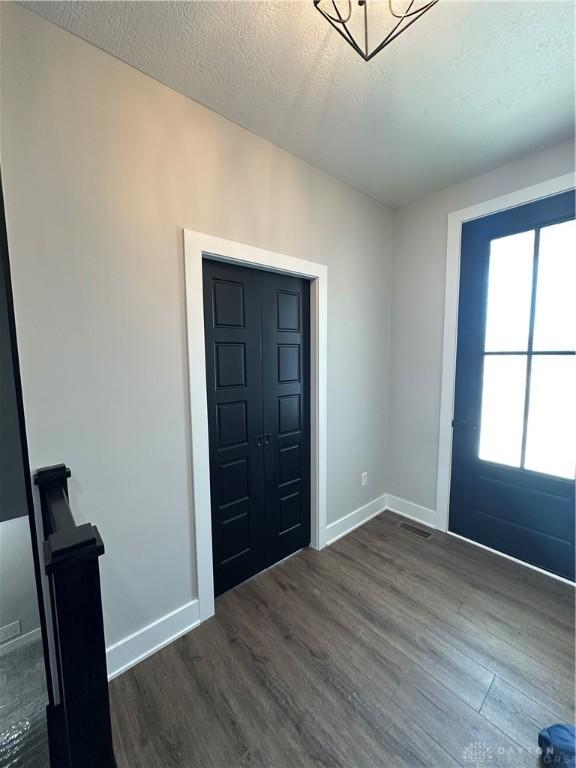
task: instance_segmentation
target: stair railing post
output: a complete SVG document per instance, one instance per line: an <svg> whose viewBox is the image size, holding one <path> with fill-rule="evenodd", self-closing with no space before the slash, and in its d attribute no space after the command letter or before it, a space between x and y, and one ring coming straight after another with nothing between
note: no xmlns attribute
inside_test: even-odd
<svg viewBox="0 0 576 768"><path fill-rule="evenodd" d="M104 552L104 546L97 528L89 523L76 526L69 507L67 482L70 472L64 465L39 470L35 475L35 482L39 489L45 534L44 551L45 568L49 583L59 695L58 711L52 713L54 722L51 743L51 759L55 768L113 768L115 764L112 741L99 565L99 558Z"/></svg>

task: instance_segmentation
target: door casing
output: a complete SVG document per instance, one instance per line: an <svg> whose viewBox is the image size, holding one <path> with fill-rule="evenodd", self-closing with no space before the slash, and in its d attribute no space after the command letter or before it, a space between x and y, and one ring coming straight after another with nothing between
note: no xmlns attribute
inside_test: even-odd
<svg viewBox="0 0 576 768"><path fill-rule="evenodd" d="M190 230L184 230L184 247L190 412L191 484L191 504L193 508L194 534L192 546L195 557L196 580L199 608L199 620L203 621L214 614L214 596L212 550L212 516L211 512L209 444L205 355L202 259L207 258L310 279L310 410L311 464L310 468L311 492L311 546L318 550L326 547L327 442L327 266Z"/></svg>

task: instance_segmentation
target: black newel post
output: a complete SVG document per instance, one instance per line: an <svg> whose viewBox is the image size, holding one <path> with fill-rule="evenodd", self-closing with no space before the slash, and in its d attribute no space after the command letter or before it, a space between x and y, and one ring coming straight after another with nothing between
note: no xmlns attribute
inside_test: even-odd
<svg viewBox="0 0 576 768"><path fill-rule="evenodd" d="M37 470L34 480L39 489L44 535L44 552L45 570L48 577L57 683L48 706L48 725L52 768L113 768L115 764L112 741L98 557L104 553L104 545L96 527L88 523L76 526L69 504L67 482L71 472L64 464Z"/></svg>

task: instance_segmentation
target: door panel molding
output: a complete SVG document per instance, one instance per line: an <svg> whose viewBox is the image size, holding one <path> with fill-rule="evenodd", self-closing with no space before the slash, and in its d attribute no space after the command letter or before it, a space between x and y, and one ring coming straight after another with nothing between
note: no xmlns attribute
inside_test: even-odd
<svg viewBox="0 0 576 768"><path fill-rule="evenodd" d="M203 262L206 362L211 488L214 591L217 596L310 544L310 489L309 280L289 275L204 258ZM288 443L297 445L302 454L298 476L292 476L288 492L279 477L278 449ZM237 282L245 298L244 325L239 327L241 316L239 299L231 293L217 290L225 280ZM238 320L238 328L216 323L219 317ZM240 458L245 462L243 483L238 483ZM289 296L289 307L280 304L279 298ZM237 459L230 472L230 458ZM240 501L230 501L232 495Z"/></svg>
<svg viewBox="0 0 576 768"><path fill-rule="evenodd" d="M540 397L555 403L558 388L558 405L561 409L547 425L548 434L543 437L534 432L544 469L538 472L525 465L523 448L529 423L529 401L537 404L539 395L530 386L535 302L538 296L539 242L550 232L575 232L572 222L575 209L574 190L570 190L467 222L462 226L460 269L460 292L455 387L449 522L449 530L566 577L574 579L574 479L567 479L574 456L568 442L573 436L566 431L574 413L561 369L569 376L576 372L574 350L568 350L559 370L556 358L541 358L546 366L554 365L546 393L542 389ZM569 324L568 315L559 315L550 328L554 342ZM563 464L554 464L552 444L557 440L560 447L566 441L564 454L558 457ZM493 351L511 349L524 352L521 356L493 356ZM565 246L566 263L575 255ZM560 407L561 388L565 390L565 399ZM574 340L566 336L566 344L574 344ZM525 306L517 310L517 300ZM517 325L521 316L524 328ZM514 334L509 333L512 321Z"/></svg>
<svg viewBox="0 0 576 768"><path fill-rule="evenodd" d="M214 614L214 600L208 416L205 353L202 261L204 257L241 266L254 267L262 270L310 279L310 423L311 445L310 467L311 493L311 546L316 549L325 548L328 539L326 502L327 484L327 266L190 230L184 230L184 247L190 412L191 481L194 530L193 550L195 555L196 581L199 605L199 620L203 621ZM288 334L293 328L291 301L289 297L279 311L278 326ZM237 318L219 318L225 326L232 322L239 328L245 315L239 309Z"/></svg>
<svg viewBox="0 0 576 768"><path fill-rule="evenodd" d="M575 178L572 172L450 213L448 218L444 319L441 397L439 428L439 439L436 508L441 530L448 531L449 508L452 456L452 426L454 407L460 268L461 234L464 223L511 208L561 193L574 188Z"/></svg>

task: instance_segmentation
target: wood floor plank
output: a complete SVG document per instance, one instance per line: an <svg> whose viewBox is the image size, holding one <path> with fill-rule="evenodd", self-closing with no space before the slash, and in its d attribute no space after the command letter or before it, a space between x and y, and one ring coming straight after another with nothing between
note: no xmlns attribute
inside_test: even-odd
<svg viewBox="0 0 576 768"><path fill-rule="evenodd" d="M389 541L370 551L363 547L360 564L352 571L352 578L361 578L380 584L386 601L401 611L406 611L416 622L424 620L439 631L444 627L449 642L483 666L507 680L531 697L538 699L564 719L573 719L574 708L573 668L568 664L564 674L550 668L544 651L537 656L525 652L513 644L515 633L512 623L506 642L488 629L481 613L472 620L463 605L466 599L463 589L452 598L449 586L437 581L427 560L412 558L402 547L402 541L395 541L392 546ZM359 555L350 549L350 545L343 542L340 548L333 547L329 556L345 559L347 565ZM400 549L402 555L386 553L386 547L395 550ZM563 628L557 631L572 635ZM383 568L382 563L388 563L389 568Z"/></svg>
<svg viewBox="0 0 576 768"><path fill-rule="evenodd" d="M461 548L465 545L475 557L480 553L493 559L497 557L438 532L427 542L416 541L385 517L378 517L361 530L359 539L376 548L383 556L394 557L395 553L401 553L404 563L410 566L410 570L457 599L463 610L474 616L473 611L484 620L490 617L485 612L486 605L499 614L493 626L514 636L511 627L524 629L527 637L536 632L544 638L547 644L564 652L561 664L573 655L574 595L572 587L562 584L562 599L558 597L557 582L539 574L540 578L553 583L554 589L549 591L549 584L543 584L539 593L532 590L527 594L522 586L513 579L494 576L491 570L493 565L492 560L476 566L473 559L467 560ZM381 535L374 536L375 531Z"/></svg>
<svg viewBox="0 0 576 768"><path fill-rule="evenodd" d="M124 720L124 729L129 728L133 734L128 750L124 747L124 756L127 765L132 765L133 756L142 754L148 764L160 766L164 763L179 765L218 766L235 763L246 750L246 744L240 741L233 727L226 728L222 721L225 714L219 708L219 700L209 683L210 670L202 667L201 661L192 675L180 658L176 643L138 665L133 671L130 714ZM118 699L113 680L112 689L112 711L114 712ZM209 745L206 740L205 735L209 732L213 738Z"/></svg>
<svg viewBox="0 0 576 768"><path fill-rule="evenodd" d="M487 719L505 731L521 746L534 749L537 742L537 735L541 729L557 722L555 714L539 703L525 695L501 679L496 678L489 692L480 713Z"/></svg>
<svg viewBox="0 0 576 768"><path fill-rule="evenodd" d="M544 617L539 617L535 607L523 607L522 610L510 603L507 596L505 603L493 595L488 595L482 591L481 583L470 587L453 573L444 571L441 565L421 557L424 553L412 540L407 542L404 535L396 531L386 533L379 538L363 530L358 537L358 544L391 566L386 569L386 576L405 585L409 581L418 583L419 590L429 593L434 592L450 600L451 606L457 605L460 613L479 625L529 653L541 655L549 666L564 674L573 674L574 656L574 635L562 625L554 625ZM539 599L547 599L544 593ZM554 603L557 613L560 607Z"/></svg>
<svg viewBox="0 0 576 768"><path fill-rule="evenodd" d="M362 563L349 578L363 588L368 584L375 582L381 586L380 593L376 599L381 605L380 609L384 617L389 610L402 613L417 626L424 625L439 633L444 632L449 644L476 663L507 680L530 696L539 700L554 711L563 719L572 719L574 710L574 694L572 682L569 677L552 672L546 665L487 631L480 623L472 623L449 600L445 601L439 593L428 590L407 576L400 590L395 582L383 580L376 563L370 564L364 555ZM340 568L330 569L341 572L350 559L342 559L342 552L335 552L330 556L341 563Z"/></svg>
<svg viewBox="0 0 576 768"><path fill-rule="evenodd" d="M499 724L495 726L482 716L464 705L454 706L454 700L441 696L431 680L421 676L416 681L407 676L404 683L397 692L397 702L408 714L414 716L419 715L421 726L427 731L442 734L442 745L467 768L471 761L466 758L467 753L477 745L484 745L487 758L481 761L481 765L518 766L529 768L536 768L539 764L536 752L529 753L514 741L511 736L503 731Z"/></svg>
<svg viewBox="0 0 576 768"><path fill-rule="evenodd" d="M354 712L349 711L346 716L330 689L322 684L318 676L303 655L295 655L270 620L269 615L252 610L250 600L245 597L249 589L248 585L232 593L217 619L238 652L238 662L252 674L268 700L270 712L277 708L282 714L278 719L285 735L291 734L289 741L297 748L299 744L315 763L329 765L352 765L357 764L376 765L373 746L355 721ZM259 746L259 735L257 731L252 734L252 748ZM236 600L243 605L238 611Z"/></svg>
<svg viewBox="0 0 576 768"><path fill-rule="evenodd" d="M493 556L438 533L428 543L399 530L397 517L387 512L320 553L308 549L217 599L215 617L116 679L110 685L114 737L118 768L437 768L470 767L474 750L482 750L482 766L536 766L535 743L538 728L573 712L573 667L570 659L574 641L570 587L531 575L515 563L493 563Z"/></svg>
<svg viewBox="0 0 576 768"><path fill-rule="evenodd" d="M338 594L340 609L344 610L347 602L351 605L347 613L363 631L370 626L378 635L378 643L386 642L453 692L473 708L479 709L494 677L492 672L461 652L435 632L431 626L416 622L388 601L385 592L378 588L374 594L374 581L355 574L333 584L331 600ZM308 561L309 579L310 590L315 577L318 558L314 558L314 564ZM299 564L294 564L293 573Z"/></svg>
<svg viewBox="0 0 576 768"><path fill-rule="evenodd" d="M453 761L432 736L421 729L417 720L409 717L395 703L394 696L407 671L415 665L409 659L382 641L375 633L371 635L362 630L360 634L333 622L334 614L318 605L307 604L301 597L304 592L295 595L293 609L286 614L272 614L271 618L293 638L293 642L307 650L328 685L336 676L347 698L362 714L366 727L372 728L378 743L386 745L392 754L405 754L409 765L418 765L421 761L419 755L426 754L427 765L452 765ZM321 653L315 652L315 640L321 627ZM374 640L379 644L376 650L369 640ZM390 741L393 731L396 744ZM419 748L414 754L414 747L417 743Z"/></svg>
<svg viewBox="0 0 576 768"><path fill-rule="evenodd" d="M575 611L573 587L477 547L472 544L439 532L435 533L429 541L416 540L400 528L401 517L385 511L362 528L363 533L370 533L373 529L386 528L386 538L392 535L401 538L407 548L418 551L418 544L426 544L427 562L432 562L440 570L456 579L455 583L469 588L511 607L515 605L523 611L530 611L525 615L538 617L555 629L557 625L569 630L573 628Z"/></svg>
<svg viewBox="0 0 576 768"><path fill-rule="evenodd" d="M281 652L283 657L290 656L296 663L292 668L292 684L296 684L302 695L307 696L309 691L308 679L315 678L322 692L324 703L322 714L317 713L315 718L327 716L338 721L339 730L349 739L363 743L374 764L381 765L387 754L393 754L396 765L411 768L420 766L448 768L457 764L444 749L394 702L393 693L403 676L402 670L398 667L392 671L389 659L375 656L359 655L363 645L347 642L342 634L319 632L318 612L312 613L297 596L291 605L285 604L282 612L272 611L264 620L269 626L270 638ZM255 621L251 623L261 634L263 627L262 621ZM298 666L307 669L306 677L298 673ZM269 578L265 588L274 588Z"/></svg>
<svg viewBox="0 0 576 768"><path fill-rule="evenodd" d="M326 640L326 649L332 644L342 649L353 671L353 677L365 697L372 687L376 696L392 701L403 710L407 724L415 723L455 760L461 760L465 749L471 742L480 741L490 744L495 753L514 753L518 765L533 765L532 757L526 754L505 734L420 668L383 640L370 624L369 618L363 617L360 641L354 641L354 630L361 624L353 620L348 628L337 620L350 604L352 595L340 598L331 593L329 604L325 602L320 594L313 595L312 585L302 578L302 587L296 596L298 605L305 605L307 614L313 616L314 626L320 628L320 615L332 616L334 624L321 626L320 633ZM294 566L298 565L301 571L306 572L306 565L300 561L292 564L289 577L293 585L298 583ZM278 573L273 576L281 583L287 574ZM390 673L391 657L395 661L396 673ZM432 766L430 754L426 753L428 764ZM458 722L461 726L454 729L454 722ZM297 633L300 637L303 631L298 627ZM379 706L373 705L375 712Z"/></svg>
<svg viewBox="0 0 576 768"><path fill-rule="evenodd" d="M430 540L426 541L412 535L401 527L403 520L399 515L385 511L368 522L361 530L365 533L377 531L384 535L383 527L390 534L401 537L406 543L410 542L417 547L420 542L430 546L434 553L428 555L438 566L452 573L455 567L459 569L461 580L505 598L512 598L518 601L530 604L535 595L547 594L557 604L564 603L573 613L570 596L571 588L568 584L527 568L464 540L432 529L426 529L434 534ZM546 611L548 607L544 605L537 608ZM506 585L511 586L511 591L505 589Z"/></svg>

